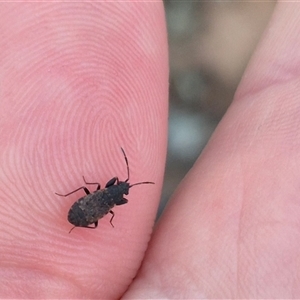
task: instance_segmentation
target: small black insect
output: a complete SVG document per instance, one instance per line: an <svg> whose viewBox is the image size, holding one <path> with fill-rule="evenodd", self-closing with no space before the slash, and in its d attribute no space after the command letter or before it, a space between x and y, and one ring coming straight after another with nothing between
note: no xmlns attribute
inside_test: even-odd
<svg viewBox="0 0 300 300"><path fill-rule="evenodd" d="M96 184L97 186L96 190L92 193L84 186L81 187L65 195L54 193L57 195L64 197L68 196L82 189L85 191L86 195L77 200L71 207L68 213L68 221L74 225L69 232L69 233L76 227L82 227L94 229L98 227L98 220L105 216L106 214L111 213L112 215L110 222L113 227L112 221L115 215L113 211L111 210L114 206L126 204L129 200L123 198L124 194L128 196L130 187L141 184L155 184L152 182L141 182L130 185L129 182L129 169L128 160L124 150L121 147L127 167L127 179L124 181L119 181L118 177L114 177L108 181L104 189L100 189L100 184L96 182L86 182L86 181L83 175L84 184ZM94 227L88 226L94 223Z"/></svg>

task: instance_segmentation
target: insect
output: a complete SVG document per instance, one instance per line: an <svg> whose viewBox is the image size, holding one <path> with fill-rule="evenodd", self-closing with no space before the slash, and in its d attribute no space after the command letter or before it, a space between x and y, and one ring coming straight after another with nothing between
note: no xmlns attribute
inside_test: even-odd
<svg viewBox="0 0 300 300"><path fill-rule="evenodd" d="M86 185L98 185L95 191L91 193L85 186L83 186L65 195L54 193L59 196L66 197L82 189L85 191L86 195L78 199L71 207L68 213L68 220L73 226L69 232L69 233L76 227L82 227L94 229L98 227L98 220L105 216L108 213L113 214L110 220L110 224L114 227L112 223L115 213L111 210L114 206L126 204L129 201L122 196L129 194L129 189L135 185L146 184L154 184L154 182L140 182L130 185L129 180L130 177L128 160L124 150L120 147L124 156L127 168L127 179L124 181L120 181L118 177L114 177L107 182L104 189L100 189L100 184L97 182L86 182L84 176L82 177ZM92 224L95 226L88 226Z"/></svg>

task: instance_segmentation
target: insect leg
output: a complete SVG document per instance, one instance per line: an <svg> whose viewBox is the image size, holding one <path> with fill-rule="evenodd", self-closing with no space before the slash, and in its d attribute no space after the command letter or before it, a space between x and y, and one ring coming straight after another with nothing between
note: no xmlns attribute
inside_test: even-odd
<svg viewBox="0 0 300 300"><path fill-rule="evenodd" d="M113 178L107 182L106 186L104 187L106 188L111 186L115 184L116 181L118 185L119 181L118 177L115 177Z"/></svg>
<svg viewBox="0 0 300 300"><path fill-rule="evenodd" d="M64 194L54 193L57 195L64 197L68 196L80 190L80 189L84 189L84 190L87 195L90 194L89 190L85 187L83 186L67 194L63 195Z"/></svg>
<svg viewBox="0 0 300 300"><path fill-rule="evenodd" d="M122 198L122 199L115 203L115 205L122 205L128 203L128 200L124 198Z"/></svg>
<svg viewBox="0 0 300 300"><path fill-rule="evenodd" d="M71 228L69 232L70 235L71 231L77 226L75 226Z"/></svg>
<svg viewBox="0 0 300 300"><path fill-rule="evenodd" d="M86 182L85 178L83 175L83 179L86 185L87 184L96 184L97 186L96 190L100 190L100 184L96 182L92 183L88 182Z"/></svg>
<svg viewBox="0 0 300 300"><path fill-rule="evenodd" d="M94 224L94 227L88 226L85 227L87 228L93 229L97 228L98 224L98 222L97 220Z"/></svg>
<svg viewBox="0 0 300 300"><path fill-rule="evenodd" d="M93 229L97 228L98 224L98 222L97 220L94 224L94 227L88 226L82 228L85 228ZM80 227L78 226L74 226L74 228L73 226L69 232L70 234L71 232L75 227Z"/></svg>
<svg viewBox="0 0 300 300"><path fill-rule="evenodd" d="M115 215L113 211L112 210L108 211L112 214L112 216L110 220L110 224L111 222L112 227L114 227L114 224L113 226L112 221Z"/></svg>

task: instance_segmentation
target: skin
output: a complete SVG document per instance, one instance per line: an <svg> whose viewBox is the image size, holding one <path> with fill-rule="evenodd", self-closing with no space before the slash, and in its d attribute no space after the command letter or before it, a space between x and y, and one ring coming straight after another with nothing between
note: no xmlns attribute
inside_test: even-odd
<svg viewBox="0 0 300 300"><path fill-rule="evenodd" d="M300 298L300 292L300 232L299 175L300 151L299 52L300 20L298 16L299 3L278 3L271 21L244 75L233 102L204 151L174 194L148 245L161 189L166 152L168 69L166 33L162 3L130 3L122 4L102 3L96 4L61 3L1 4L0 17L1 104L0 133L0 160L1 261L0 298L96 298L106 299L131 298ZM82 174L88 181L100 181L103 187L112 176L126 177L126 170L119 146L124 148L129 160L132 183L147 180L157 184L132 187L128 196L129 204L115 208L114 230L109 223L109 216L101 219L96 230L75 228L69 236L70 225L65 217L71 204L82 195L59 198L53 192L67 193L82 185Z"/></svg>
<svg viewBox="0 0 300 300"><path fill-rule="evenodd" d="M162 3L73 3L0 3L0 59L1 63L0 88L1 97L0 138L0 210L1 214L0 231L0 298L58 298L73 299L78 298L117 299L126 291L141 264L151 234L162 185L167 143L168 75L167 45L163 7ZM116 176L121 180L127 179L127 167L120 147L124 147L129 163L131 184L143 181L153 181L156 185L141 185L132 187L128 196L128 204L114 208L114 229L109 222L111 214L100 220L97 229L76 228L69 234L72 225L67 221L68 211L73 203L86 194L82 190L65 198L57 196L53 193L66 194L83 185L83 174L87 182L99 182L103 188L110 179ZM97 185L87 185L88 189L95 190Z"/></svg>

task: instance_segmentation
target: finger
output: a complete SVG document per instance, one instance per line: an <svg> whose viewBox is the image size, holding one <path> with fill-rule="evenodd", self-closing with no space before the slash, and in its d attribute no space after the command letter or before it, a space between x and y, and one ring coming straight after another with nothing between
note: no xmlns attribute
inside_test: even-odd
<svg viewBox="0 0 300 300"><path fill-rule="evenodd" d="M167 59L165 25L162 3L90 3L44 3L2 4L0 20L1 36L1 86L0 151L1 165L0 186L1 238L0 242L1 261L0 297L45 298L118 298L126 289L138 269L148 242L156 212L162 182L166 148L167 110ZM76 228L69 234L72 225L67 222L67 214L70 207L77 199L84 196L84 191L79 191L65 198L59 197L53 193L66 194L85 184L82 178L83 174L87 182L100 182L103 189L108 181L116 175L121 180L127 180L126 162L120 148L124 149L128 160L130 172L130 184L143 181L153 181L156 185L139 185L131 188L127 204L115 207L114 229L110 224L110 214L99 220L99 226L95 230ZM87 185L92 192L97 186Z"/></svg>
<svg viewBox="0 0 300 300"><path fill-rule="evenodd" d="M144 262L138 276L125 298L136 299L145 296L149 298L179 299L220 298L286 298L299 298L300 207L299 202L300 126L299 77L299 45L300 23L297 11L299 5L278 3L272 21L245 74L234 101L213 136L207 147L178 189L156 229Z"/></svg>

